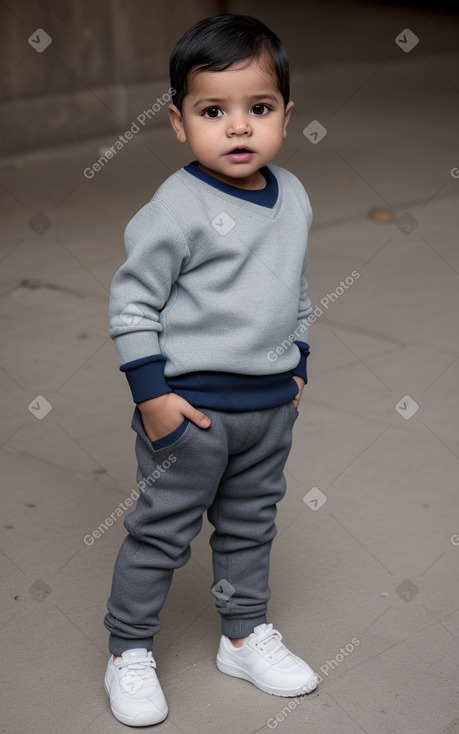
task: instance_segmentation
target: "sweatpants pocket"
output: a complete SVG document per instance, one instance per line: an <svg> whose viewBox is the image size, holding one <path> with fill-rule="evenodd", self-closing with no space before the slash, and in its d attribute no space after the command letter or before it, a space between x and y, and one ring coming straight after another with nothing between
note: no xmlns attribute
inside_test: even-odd
<svg viewBox="0 0 459 734"><path fill-rule="evenodd" d="M178 441L186 430L190 421L188 418L184 418L183 422L175 429L173 431L161 438L150 442L153 450L158 451L168 448L177 441Z"/></svg>
<svg viewBox="0 0 459 734"><path fill-rule="evenodd" d="M299 411L298 410L291 401L287 404L294 419L295 421L297 417L298 419L299 413Z"/></svg>
<svg viewBox="0 0 459 734"><path fill-rule="evenodd" d="M140 409L136 405L131 424L131 428L137 433L137 437L146 449L149 454L158 454L183 441L185 437L189 432L188 430L192 422L186 416L180 425L170 433L154 441L150 440L145 430Z"/></svg>

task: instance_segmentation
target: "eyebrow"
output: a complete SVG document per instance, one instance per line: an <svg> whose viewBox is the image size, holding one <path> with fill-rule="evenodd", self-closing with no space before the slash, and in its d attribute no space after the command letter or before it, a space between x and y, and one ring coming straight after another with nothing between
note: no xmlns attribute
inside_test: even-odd
<svg viewBox="0 0 459 734"><path fill-rule="evenodd" d="M193 108L206 103L221 103L227 101L222 98L206 98L199 100L193 104ZM276 102L279 100L276 97L270 94L258 94L245 98L248 99L255 100L268 99L272 100Z"/></svg>

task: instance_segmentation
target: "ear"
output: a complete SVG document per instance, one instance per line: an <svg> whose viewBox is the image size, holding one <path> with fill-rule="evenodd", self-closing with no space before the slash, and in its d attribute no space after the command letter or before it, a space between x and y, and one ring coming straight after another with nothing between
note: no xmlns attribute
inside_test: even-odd
<svg viewBox="0 0 459 734"><path fill-rule="evenodd" d="M294 103L293 101L289 101L286 107L285 114L283 132L283 138L287 138L287 126L290 119L291 114L292 110L294 107Z"/></svg>
<svg viewBox="0 0 459 734"><path fill-rule="evenodd" d="M176 134L178 142L182 143L186 143L186 137L183 124L182 116L178 108L173 104L169 104L168 109L169 117L173 128Z"/></svg>

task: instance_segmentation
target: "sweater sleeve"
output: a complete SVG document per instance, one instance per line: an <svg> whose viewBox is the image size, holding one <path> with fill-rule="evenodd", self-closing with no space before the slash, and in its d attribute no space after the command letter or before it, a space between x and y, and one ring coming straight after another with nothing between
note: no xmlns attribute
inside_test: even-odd
<svg viewBox="0 0 459 734"><path fill-rule="evenodd" d="M308 259L308 249L306 249L303 272L301 279L299 306L296 330L295 333L300 337L294 342L299 349L300 353L300 360L297 366L294 370L293 375L301 377L306 383L308 382L307 371L307 362L310 352L308 340L309 328L309 317L313 311L313 307L310 299L308 295L308 283L304 275ZM303 189L305 198L308 234L312 223L313 215L312 210L307 193Z"/></svg>
<svg viewBox="0 0 459 734"><path fill-rule="evenodd" d="M180 228L164 206L153 199L135 215L126 228L124 239L127 259L115 274L111 285L109 311L109 333L115 344L121 364L120 369L125 372L131 389L133 400L138 403L171 391L164 376L165 357L161 354L158 335L162 328L159 315L170 295L172 287L177 278L184 263L190 255L185 238Z"/></svg>

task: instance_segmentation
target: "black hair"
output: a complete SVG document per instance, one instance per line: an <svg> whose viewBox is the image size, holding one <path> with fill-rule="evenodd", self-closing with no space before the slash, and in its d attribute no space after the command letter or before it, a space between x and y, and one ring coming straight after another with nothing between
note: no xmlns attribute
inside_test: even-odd
<svg viewBox="0 0 459 734"><path fill-rule="evenodd" d="M247 15L223 14L201 20L188 30L177 43L170 57L169 68L171 86L175 91L173 101L181 113L183 100L188 90L192 75L202 71L224 71L237 62L255 58L259 59L263 52L267 51L270 65L277 78L278 85L286 107L290 96L289 65L287 53L279 38L266 26L260 21Z"/></svg>

